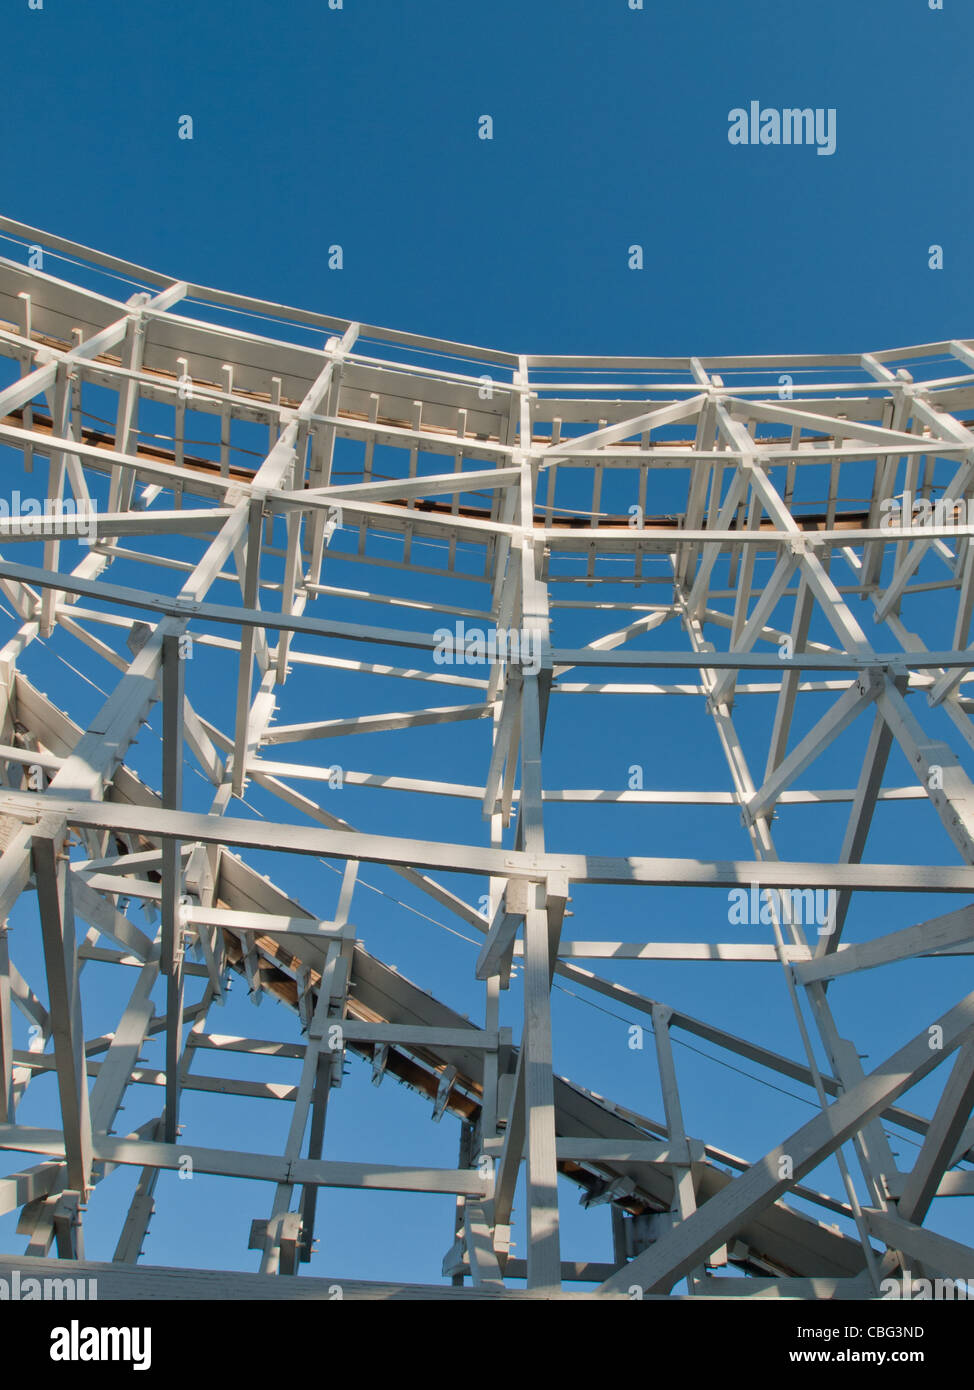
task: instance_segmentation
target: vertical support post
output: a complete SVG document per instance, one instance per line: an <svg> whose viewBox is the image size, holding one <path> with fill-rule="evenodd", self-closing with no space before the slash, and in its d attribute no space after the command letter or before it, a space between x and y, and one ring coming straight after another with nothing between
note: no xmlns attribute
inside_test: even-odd
<svg viewBox="0 0 974 1390"><path fill-rule="evenodd" d="M161 926L161 969L166 978L167 1001L166 1056L166 1099L163 1124L163 1142L176 1143L178 1132L180 1080L179 1068L182 1039L184 987L183 970L183 931L181 911L181 842L167 836L162 843ZM180 654L180 638L174 634L163 637L163 803L166 809L180 809L182 797L184 669Z"/></svg>
<svg viewBox="0 0 974 1390"><path fill-rule="evenodd" d="M68 1186L85 1200L89 1191L92 1160L91 1127L84 1048L84 1037L79 982L79 967L65 843L66 825L64 819L48 818L42 822L32 838L31 855L37 890L62 1119Z"/></svg>
<svg viewBox="0 0 974 1390"><path fill-rule="evenodd" d="M12 1018L8 929L6 923L0 923L0 1123L13 1124L15 1119L15 1103L13 1057Z"/></svg>
<svg viewBox="0 0 974 1390"><path fill-rule="evenodd" d="M312 1096L309 1139L307 1155L309 1159L321 1159L323 1151L323 1140L333 1073L334 1061L329 1051L323 1051L318 1055ZM316 1184L307 1184L302 1187L299 1209L301 1220L301 1261L306 1263L311 1260L315 1225L318 1188Z"/></svg>
<svg viewBox="0 0 974 1390"><path fill-rule="evenodd" d="M463 1170L470 1167L473 1154L473 1126L467 1123L461 1123L458 1158L458 1169ZM456 1199L454 1223L454 1240L466 1240L466 1211L467 1199L459 1194ZM464 1282L463 1272L451 1275L451 1284L456 1287L462 1287ZM473 1262L471 1254L471 1274L473 1271Z"/></svg>
<svg viewBox="0 0 974 1390"><path fill-rule="evenodd" d="M290 1162L298 1157L314 1101L319 1107L318 1120L312 1119L311 1143L317 1145L316 1158L321 1156L328 1093L336 1066L340 1071L343 1053L342 1045L332 1050L329 1032L329 1013L339 989L343 999L348 985L339 943L331 942L328 947L308 1036L301 1078L283 1155ZM264 1223L260 1272L264 1274L295 1274L303 1252L306 1259L310 1258L311 1234L301 1232L301 1214L307 1209L313 1221L316 1199L307 1202L302 1194L301 1211L291 1213L289 1208L294 1186L290 1181L277 1184L269 1220Z"/></svg>
<svg viewBox="0 0 974 1390"><path fill-rule="evenodd" d="M547 915L541 903L529 907L525 920L524 1031L522 1046L525 1053L525 1101L527 1116L527 1185L529 1237L527 1259L528 1288L559 1288L561 1272L557 1178L555 1113L550 1003L551 980ZM532 895L544 900L544 888L532 885Z"/></svg>
<svg viewBox="0 0 974 1390"><path fill-rule="evenodd" d="M664 1005L653 1005L652 1015L662 1093L669 1140L674 1145L685 1146L687 1136L685 1131L669 1028L669 1021L673 1011ZM693 1215L696 1210L694 1182L691 1165L674 1163L671 1167L674 1185L675 1215L682 1221ZM687 1273L688 1290L693 1294L706 1279L706 1268L701 1264Z"/></svg>
<svg viewBox="0 0 974 1390"><path fill-rule="evenodd" d="M242 627L235 724L235 735L232 774L232 793L239 798L244 790L248 749L248 727L251 708L252 669L258 629L249 624ZM262 494L252 497L249 503L245 569L242 585L244 608L257 607L258 597L264 498Z"/></svg>

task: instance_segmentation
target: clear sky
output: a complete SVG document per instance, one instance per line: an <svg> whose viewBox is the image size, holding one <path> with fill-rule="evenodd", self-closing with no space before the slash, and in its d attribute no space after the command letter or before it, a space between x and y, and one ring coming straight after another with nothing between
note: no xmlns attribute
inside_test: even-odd
<svg viewBox="0 0 974 1390"><path fill-rule="evenodd" d="M22 155L4 185L7 214L180 277L357 319L518 351L651 354L855 350L930 340L970 332L969 230L974 196L963 155L970 112L962 59L974 32L974 12L961 0L931 11L926 0L830 0L783 4L768 0L646 0L642 11L621 0L502 0L460 6L448 0L346 0L339 11L323 0L217 0L177 6L162 0L45 0L42 12L5 0L7 142ZM837 149L825 158L809 147L731 146L727 113L753 100L765 106L836 109ZM344 248L344 270L328 271L326 247ZM645 270L629 271L626 250L643 245ZM928 246L944 247L944 270L928 270ZM193 141L177 138L179 117L193 116ZM477 138L482 114L493 117L493 141Z"/></svg>
<svg viewBox="0 0 974 1390"><path fill-rule="evenodd" d="M974 197L966 155L973 14L965 0L816 0L814 4L672 0L632 10L626 0L510 0L460 5L442 0L346 0L338 11L325 0L217 0L178 6L158 0L4 2L6 215L177 277L371 323L521 352L639 355L859 351L974 334L970 233ZM435 1280L450 1237L451 1200L324 1193L318 1212L322 1251L310 1272ZM552 786L621 785L629 763L652 757L653 785L727 787L726 771L705 713L688 705L683 744L654 740L651 716L638 749L582 707L551 717ZM425 1103L388 1080L377 1092L355 1061L330 1116L325 1156L392 1161L456 1163L456 1125L430 1126ZM270 1188L162 1177L146 1261L186 1264L193 1230L207 1230L195 1262L256 1268L245 1242L251 1218L267 1215ZM691 1132L752 1159L811 1115L809 1106L681 1049ZM799 1046L780 980L755 1004L759 967L741 967L732 997L724 980L685 966L660 970L613 966L612 977L798 1056ZM561 992L554 1002L562 1071L655 1117L661 1110L651 1055L628 1050L624 1009L613 1019ZM469 988L471 948L375 896L360 916L368 946L476 1018L480 993ZM877 1061L963 992L921 966L895 967L857 992L841 1021ZM835 112L836 149L729 143L729 112L757 101L762 108L809 107ZM206 1098L187 1098L187 1140L275 1151L283 1144L284 1105L229 1119ZM628 853L749 852L743 832L719 842L711 813L644 815ZM909 831L903 808L884 808L870 858L957 861L938 824ZM238 981L219 1031L293 1037L294 1019L269 1003L253 1012ZM580 1218L572 1188L565 1189L566 1258L608 1258L608 1219ZM620 821L567 811L549 820L560 843L611 852ZM571 936L634 936L647 929L647 903L627 902L622 920L591 925L581 891ZM826 843L796 811L779 833L782 854L837 853L835 819ZM851 938L923 918L896 902L850 925ZM826 759L811 785L842 785L847 747L861 756L862 729ZM430 903L379 871L367 876L426 912ZM743 737L767 745L767 711L743 718ZM452 758L436 732L420 731L420 758ZM98 696L79 685L64 702L93 714ZM354 766L382 766L383 747L372 736ZM306 870L296 893L312 908L322 885ZM450 816L430 810L429 837L451 838ZM111 1258L115 1232L88 1242L95 1258ZM74 652L80 670L104 683L106 667ZM43 1084L22 1118L43 1124ZM10 1217L0 1222L5 1248L19 1249ZM88 1031L108 1026L119 1001L105 993L105 1016ZM51 659L47 671L52 698L65 673ZM957 1204L931 1221L956 1230ZM924 993L905 1002L908 980L923 977ZM332 582L355 584L358 567L349 564ZM329 269L329 246L341 245L343 268ZM642 247L643 270L629 269L631 246ZM680 919L657 934L695 934ZM478 138L482 116L492 117L492 140ZM346 789L348 819L365 801ZM182 117L191 116L193 139L178 138ZM931 247L942 247L943 269L930 269ZM910 777L893 759L891 781ZM148 1101L130 1102L136 1124Z"/></svg>

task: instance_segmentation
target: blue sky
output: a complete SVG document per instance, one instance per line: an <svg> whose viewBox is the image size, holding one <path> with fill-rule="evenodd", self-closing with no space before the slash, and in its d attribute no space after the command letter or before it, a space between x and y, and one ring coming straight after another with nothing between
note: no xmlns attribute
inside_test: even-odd
<svg viewBox="0 0 974 1390"><path fill-rule="evenodd" d="M625 0L497 0L477 5L349 0L336 12L323 0L211 0L201 5L95 0L82 6L46 0L43 12L6 0L5 39L21 60L7 67L7 136L31 152L4 193L7 214L182 277L344 316L517 351L643 354L860 350L961 334L971 327L972 288L966 262L973 189L962 171L968 96L959 55L969 50L974 14L959 0L933 12L925 0L818 0L813 4L673 0L632 11ZM765 105L836 108L838 148L830 158L809 148L733 147L727 141L728 111L755 98ZM336 242L344 247L344 270L327 271L325 250ZM626 251L643 244L646 270L628 271ZM927 247L944 246L945 270L927 269ZM493 115L494 140L477 139L478 116ZM194 116L194 140L177 139L178 117Z"/></svg>
<svg viewBox="0 0 974 1390"><path fill-rule="evenodd" d="M6 182L6 215L182 278L331 314L515 351L626 355L854 351L971 335L974 305L969 259L972 189L961 152L969 112L964 68L974 22L960 0L933 12L924 0L819 0L813 5L625 2L457 5L306 1L189 5L45 1L42 12L6 0L4 38L20 61L6 72L8 142L29 152ZM632 762L648 762L647 784L723 788L730 785L708 715L689 701L678 739L660 737L654 711L625 696L626 721L602 720L583 696L554 700L547 745L552 786L623 785ZM449 1232L451 1200L324 1194L318 1211L323 1250L310 1271L436 1280ZM355 1061L330 1115L325 1156L397 1161L456 1163L456 1125L430 1126L423 1103L389 1081L377 1092ZM797 1056L800 1050L781 980L744 965L730 982L707 967L612 967L611 977ZM555 808L547 819L553 842L596 851L749 856L745 834L723 812ZM147 1261L190 1263L188 1232L206 1221L210 1246L194 1262L255 1268L245 1249L250 1219L267 1214L269 1188L162 1177ZM753 1158L812 1114L806 1100L767 1091L680 1047L690 1132ZM556 992L557 1064L567 1074L653 1116L661 1113L652 1055L628 1050L625 1009L613 1017ZM834 990L839 1024L878 1060L957 998L957 975L919 961ZM366 892L358 915L368 946L475 1018L481 1006L470 983L471 947ZM635 936L697 934L682 896L624 894L624 904L580 889L571 936ZM736 147L727 142L728 112L755 99L764 105L835 108L838 149ZM276 1151L284 1143L285 1105L237 1113L198 1096L187 1098L187 1139ZM901 806L880 808L870 859L957 861L933 814L918 824ZM780 853L797 859L838 853L844 816L793 810L776 825ZM483 750L462 754L469 727L417 733L414 765L388 769L417 777L437 761L475 781ZM874 898L850 924L850 939L919 920L952 904ZM293 1018L268 1003L255 1014L239 981L218 1030L293 1037ZM565 1258L608 1258L608 1219L580 1216L567 1188ZM394 832L399 802L346 789L337 813ZM813 786L841 786L868 730L858 723L807 781ZM331 870L299 867L296 894L311 907L336 889ZM768 704L741 715L741 733L758 766L772 713ZM380 734L357 740L352 766L383 768L387 753ZM32 677L54 697L65 673L52 655L36 653ZM57 638L52 646L100 684L106 667ZM424 912L431 905L379 869L364 876ZM148 734L131 760L157 786L158 749ZM451 838L455 809L427 808L429 838ZM357 584L362 568L334 558L331 583ZM39 1082L22 1118L39 1124L49 1097ZM78 683L70 707L93 715L99 696ZM90 1254L110 1259L115 1230L89 1241ZM392 682L374 688L375 709L394 708ZM134 1125L151 1112L142 1094L130 1100ZM893 754L890 782L910 780L903 758ZM628 247L642 245L645 269L628 269ZM328 246L343 246L343 269L328 270ZM928 269L930 245L943 246L944 270ZM105 969L105 978L105 1027L117 1003ZM295 681L297 697L313 708L318 691ZM193 116L193 140L177 138L180 116ZM493 140L477 139L481 115L493 117ZM230 1204L223 1220L213 1220L214 1190ZM280 815L278 804L255 794L253 806ZM0 1224L7 1247L17 1249L9 1218ZM504 1021L516 1023L516 989Z"/></svg>

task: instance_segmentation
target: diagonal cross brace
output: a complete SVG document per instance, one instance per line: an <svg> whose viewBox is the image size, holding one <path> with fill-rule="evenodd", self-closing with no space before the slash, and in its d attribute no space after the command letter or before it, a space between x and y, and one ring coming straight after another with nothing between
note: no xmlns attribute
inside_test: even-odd
<svg viewBox="0 0 974 1390"><path fill-rule="evenodd" d="M935 1068L951 1052L974 1038L974 991L827 1108L758 1161L686 1220L602 1284L601 1292L620 1292L637 1285L646 1292L668 1292L678 1279L787 1191L793 1183L815 1168L847 1140ZM790 1177L780 1177L781 1171L790 1171Z"/></svg>

